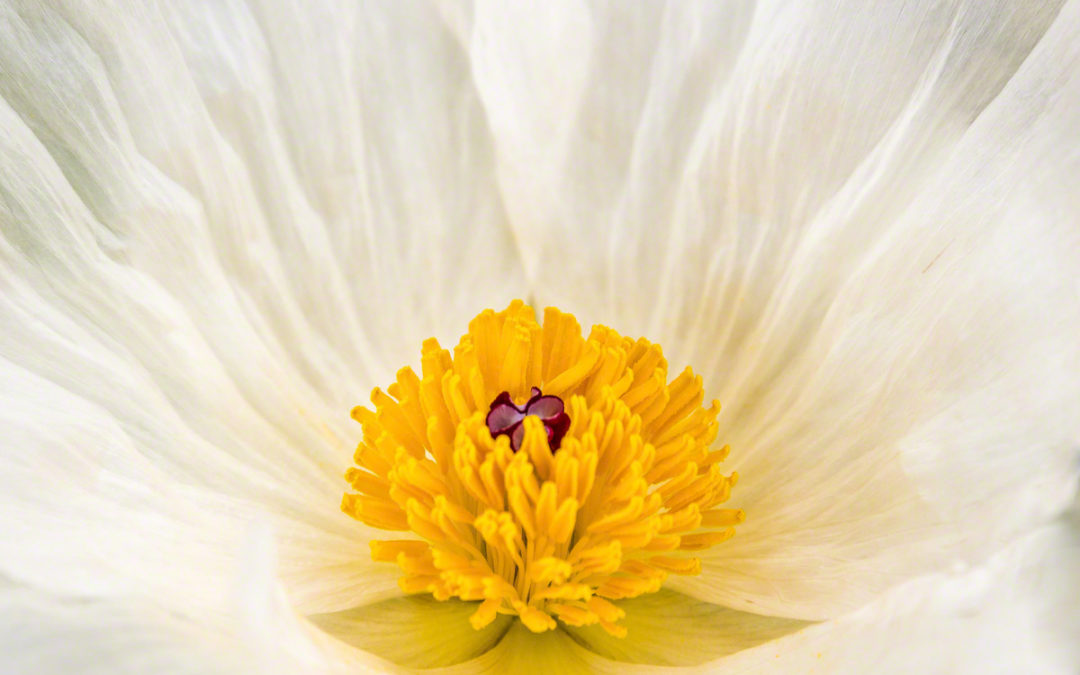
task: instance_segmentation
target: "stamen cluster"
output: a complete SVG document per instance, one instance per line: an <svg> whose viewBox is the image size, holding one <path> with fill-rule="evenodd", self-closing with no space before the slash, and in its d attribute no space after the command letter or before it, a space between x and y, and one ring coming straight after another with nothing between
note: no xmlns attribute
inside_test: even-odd
<svg viewBox="0 0 1080 675"><path fill-rule="evenodd" d="M516 614L531 631L555 629L558 621L575 626L598 624L614 635L625 635L617 600L657 591L668 574L699 574L700 562L689 554L728 540L743 517L741 510L716 508L728 498L738 474L724 475L719 466L729 449L709 450L717 432L718 401L704 408L702 381L688 368L668 384L667 364L658 345L621 336L604 326L595 326L585 339L576 318L548 307L541 327L530 308L517 300L502 312L485 311L474 319L452 354L431 338L422 345L422 378L406 366L386 392L373 390L374 410L358 406L352 413L364 432L347 479L355 491L344 495L342 511L373 527L411 533L409 538L371 542L373 559L395 563L404 571L399 583L405 591L480 603L469 621L479 630L501 613Z"/></svg>

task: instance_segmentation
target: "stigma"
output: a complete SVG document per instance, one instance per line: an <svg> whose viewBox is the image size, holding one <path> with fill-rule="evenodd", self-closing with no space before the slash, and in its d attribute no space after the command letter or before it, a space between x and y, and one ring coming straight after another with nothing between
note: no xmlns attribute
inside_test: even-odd
<svg viewBox="0 0 1080 675"><path fill-rule="evenodd" d="M422 343L420 376L406 366L386 390L374 389L371 406L352 410L364 433L345 478L353 488L343 496L342 511L374 528L409 533L406 538L371 541L372 559L397 564L403 573L398 582L407 593L426 593L438 600L477 603L469 622L480 630L500 614L516 615L531 631L597 624L617 637L625 635L619 601L659 590L668 575L699 575L701 566L694 554L729 539L745 516L741 510L722 508L739 476L720 471L729 448L711 448L718 431L719 402L705 406L702 380L688 368L670 381L661 347L644 339L630 339L599 325L585 338L575 317L549 307L539 323L530 307L517 300L501 312L487 310L475 317L451 354L432 338Z"/></svg>
<svg viewBox="0 0 1080 675"><path fill-rule="evenodd" d="M508 391L501 392L492 403L485 421L492 436L508 435L511 440L511 447L515 452L520 449L524 436L524 418L531 415L539 418L544 426L551 452L557 451L570 424L570 419L564 409L564 404L561 398L552 395L544 396L539 388L532 386L530 399L521 407L515 406Z"/></svg>

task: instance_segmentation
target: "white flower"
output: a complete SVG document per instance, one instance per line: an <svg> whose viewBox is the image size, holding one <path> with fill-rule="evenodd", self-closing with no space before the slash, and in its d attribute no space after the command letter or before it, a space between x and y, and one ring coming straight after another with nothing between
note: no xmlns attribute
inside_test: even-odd
<svg viewBox="0 0 1080 675"><path fill-rule="evenodd" d="M449 671L636 672L626 661L730 672L1075 672L1079 626L1077 522L1059 519L1075 500L1080 428L1080 2L909 2L517 3L110 3L69 1L0 4L0 671L9 672L347 672L454 664ZM736 537L703 555L704 574L671 580L664 592L639 598L627 618L634 640L510 629L503 637L469 627L473 604L400 599L395 566L370 561L368 529L339 512L343 473L361 433L347 414L434 335L451 345L473 315L517 296L660 342L673 365L693 364L723 407L720 432L741 479L732 501L749 515ZM337 640L306 618L335 615Z"/></svg>

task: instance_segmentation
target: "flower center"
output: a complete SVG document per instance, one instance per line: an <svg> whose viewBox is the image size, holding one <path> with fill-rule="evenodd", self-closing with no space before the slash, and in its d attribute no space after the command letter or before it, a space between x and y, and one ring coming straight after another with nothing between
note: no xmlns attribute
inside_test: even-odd
<svg viewBox="0 0 1080 675"><path fill-rule="evenodd" d="M729 448L709 449L717 433L718 401L704 408L702 382L689 368L668 383L667 364L658 345L624 337L601 325L584 338L576 318L549 307L539 325L531 308L516 300L503 312L486 311L474 318L452 354L431 338L422 345L422 377L405 367L385 393L377 387L370 396L375 409L358 407L352 412L364 432L346 479L355 491L344 494L342 511L373 527L410 533L409 538L371 541L372 559L396 563L404 573L399 582L405 592L479 603L469 622L480 630L499 613L517 615L525 626L536 632L554 629L559 621L574 626L598 624L614 635L625 636L619 600L657 591L668 574L700 574L700 561L689 555L729 539L743 518L742 510L718 508L729 496L738 474L724 475L719 467Z"/></svg>

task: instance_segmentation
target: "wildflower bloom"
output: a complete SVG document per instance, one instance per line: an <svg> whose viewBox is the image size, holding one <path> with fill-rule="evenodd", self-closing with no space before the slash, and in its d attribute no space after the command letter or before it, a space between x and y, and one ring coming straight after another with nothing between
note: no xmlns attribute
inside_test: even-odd
<svg viewBox="0 0 1080 675"><path fill-rule="evenodd" d="M62 2L0 5L0 670L14 672L398 672L420 666L446 672L631 672L669 665L708 672L1072 672L1075 668L1077 534L1075 511L1080 383L1080 243L1076 128L1080 128L1080 3L1066 2L576 3L162 3ZM583 380L554 365L544 335L573 316L558 343L600 352ZM574 548L590 536L608 549L592 572ZM476 344L490 321L514 324L505 344ZM633 501L624 531L602 520ZM601 436L622 426L615 452L601 454ZM693 429L685 446L665 437L683 422ZM606 461L631 462L623 476Z"/></svg>

